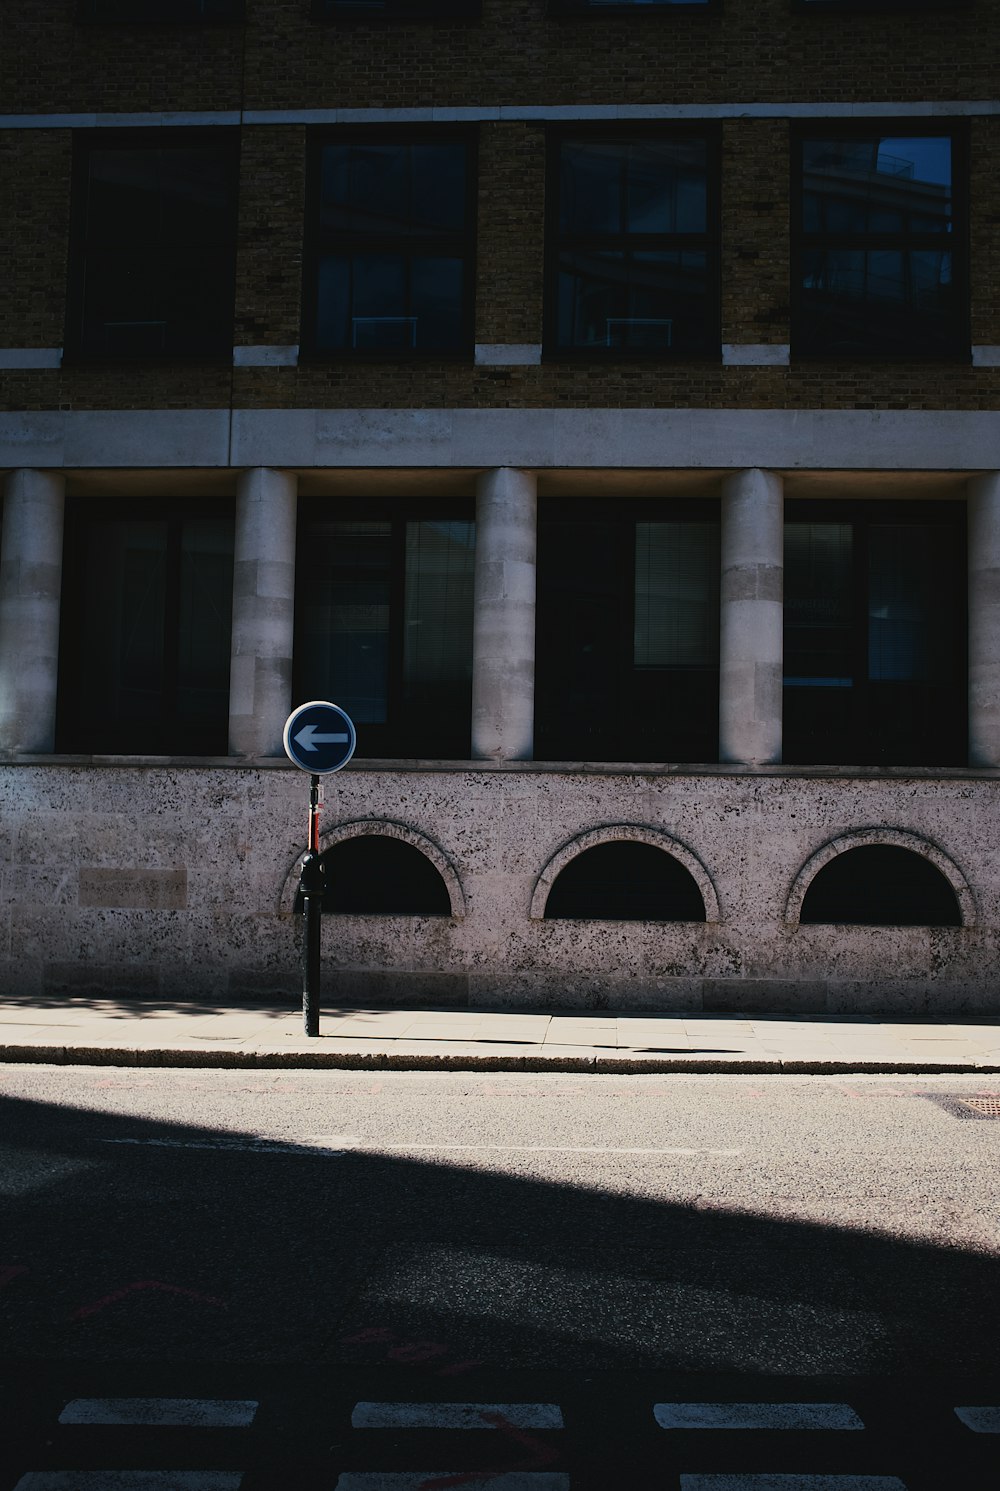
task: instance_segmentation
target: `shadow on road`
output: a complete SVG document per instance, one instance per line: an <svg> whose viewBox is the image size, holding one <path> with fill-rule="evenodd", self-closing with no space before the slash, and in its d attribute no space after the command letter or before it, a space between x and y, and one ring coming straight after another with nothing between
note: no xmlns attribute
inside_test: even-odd
<svg viewBox="0 0 1000 1491"><path fill-rule="evenodd" d="M4 1227L0 1247L0 1321L8 1359L227 1361L420 1364L457 1379L474 1364L561 1368L659 1367L689 1371L812 1374L996 1371L1000 1307L997 1258L851 1230L745 1214L735 1207L678 1204L438 1161L273 1143L234 1133L4 1097L0 1103Z"/></svg>

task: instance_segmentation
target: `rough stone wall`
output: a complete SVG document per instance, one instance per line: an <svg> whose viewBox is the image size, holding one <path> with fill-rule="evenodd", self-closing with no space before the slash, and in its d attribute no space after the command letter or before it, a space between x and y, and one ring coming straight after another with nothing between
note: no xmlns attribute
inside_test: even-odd
<svg viewBox="0 0 1000 1491"><path fill-rule="evenodd" d="M879 1013L1000 1012L995 970L1000 943L1000 880L994 839L1000 772L845 775L829 769L698 771L423 766L352 767L327 782L322 824L326 843L347 823L393 823L430 841L459 883L465 914L457 917L331 916L324 919L324 989L327 1002L570 1007L781 1010ZM291 913L308 791L301 774L279 767L66 764L11 764L0 771L0 995L133 993L212 1000L238 996L298 999L298 919ZM801 867L833 837L875 826L917 835L948 857L971 891L972 922L959 928L803 926L784 918ZM720 920L706 923L572 922L531 920L532 895L548 861L578 835L619 824L667 833L696 857L717 893Z"/></svg>

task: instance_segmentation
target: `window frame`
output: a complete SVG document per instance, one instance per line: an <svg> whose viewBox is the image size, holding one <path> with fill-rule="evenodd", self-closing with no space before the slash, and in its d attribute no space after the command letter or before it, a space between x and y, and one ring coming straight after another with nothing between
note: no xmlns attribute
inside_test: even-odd
<svg viewBox="0 0 1000 1491"><path fill-rule="evenodd" d="M790 134L790 258L790 355L792 362L870 362L971 363L969 132L968 121L936 116L920 119L881 116L847 121L817 119L793 121ZM803 258L810 248L832 248L900 251L951 250L956 312L948 347L920 351L916 338L912 346L886 348L875 345L859 350L831 350L809 341L803 332ZM951 209L952 229L951 233L806 233L803 220L805 188L803 162L804 143L809 139L854 140L910 136L920 138L947 137L951 140L952 162Z"/></svg>
<svg viewBox="0 0 1000 1491"><path fill-rule="evenodd" d="M78 24L89 26L110 26L174 28L186 26L221 26L242 25L245 21L245 0L226 0L232 13L227 15L156 16L152 15L116 16L100 15L100 5L109 3L109 0L77 0L75 19ZM111 4L120 3L120 0L110 0Z"/></svg>
<svg viewBox="0 0 1000 1491"><path fill-rule="evenodd" d="M355 25L390 26L431 23L465 24L478 22L481 18L481 0L419 0L412 10L372 12L366 9L364 0L312 0L311 15L314 22L321 25L351 24ZM407 0L385 0L389 6L405 4Z"/></svg>
<svg viewBox="0 0 1000 1491"><path fill-rule="evenodd" d="M662 18L669 14L689 16L697 15L718 14L722 8L722 0L644 0L625 0L621 3L604 5L587 0L548 0L548 13L553 19L562 20L627 19L631 21L639 19Z"/></svg>
<svg viewBox="0 0 1000 1491"><path fill-rule="evenodd" d="M357 760L438 758L441 752L415 752L407 749L414 725L405 719L406 544L408 524L428 522L463 522L475 525L475 498L467 497L366 499L300 495L298 508L293 663L293 702L310 698L312 685L305 671L302 610L307 596L313 546L304 539L311 524L350 522L389 523L388 612L386 683L387 721L380 723L355 722L359 740ZM464 730L466 741L466 752L443 758L469 760L471 753L471 678ZM470 615L469 645L471 661L473 619Z"/></svg>
<svg viewBox="0 0 1000 1491"><path fill-rule="evenodd" d="M103 128L73 131L73 148L69 258L63 364L108 365L147 363L159 366L173 364L231 364L235 310L239 196L240 128L224 126L207 128L149 129ZM103 351L86 346L84 331L88 261L88 222L89 162L92 152L109 149L153 151L180 147L190 149L210 145L222 151L231 192L227 241L220 247L228 262L229 311L225 338L220 337L218 351Z"/></svg>
<svg viewBox="0 0 1000 1491"><path fill-rule="evenodd" d="M474 126L421 126L401 131L398 125L377 125L357 128L321 127L308 131L300 344L300 363L394 363L471 362L474 357L477 253L478 156L479 130ZM350 145L357 143L440 144L461 143L465 150L464 226L461 233L464 274L462 305L463 338L459 347L452 349L387 349L323 348L318 345L319 264L325 246L337 240L324 235L320 220L323 147L332 144ZM423 247L454 246L459 235L448 232L424 239L396 238L395 242ZM352 241L358 244L393 241L359 235Z"/></svg>
<svg viewBox="0 0 1000 1491"><path fill-rule="evenodd" d="M909 12L923 12L937 10L971 9L976 0L791 0L793 11L801 14L848 13L874 13L905 14Z"/></svg>
<svg viewBox="0 0 1000 1491"><path fill-rule="evenodd" d="M206 736L210 728L217 732L214 739L221 749L179 750L172 747L157 751L106 751L90 724L85 731L75 724L84 675L81 660L86 638L78 622L86 602L86 578L80 540L99 523L144 522L167 524L167 563L163 625L164 647L164 682L161 691L161 717L157 728L178 738L182 727L177 715L178 662L180 599L180 563L183 524L197 518L232 522L235 560L235 504L233 498L145 497L79 497L67 499L64 540L63 583L60 623L55 741L58 754L110 754L224 756L228 753L228 714L213 727L202 727Z"/></svg>
<svg viewBox="0 0 1000 1491"><path fill-rule="evenodd" d="M645 363L689 363L695 361L721 362L721 180L722 134L719 123L701 120L682 124L570 125L552 129L547 136L543 319L543 362ZM621 245L626 251L641 238L651 249L704 251L706 258L706 332L704 348L692 349L571 347L559 345L559 299L558 286L561 253L564 247L595 245L606 239L606 246ZM670 234L562 235L560 231L561 193L561 151L566 144L576 140L609 141L679 140L703 140L706 158L706 231L698 234Z"/></svg>
<svg viewBox="0 0 1000 1491"><path fill-rule="evenodd" d="M791 498L785 500L783 526L808 523L846 525L851 528L850 652L852 676L849 694L851 765L912 769L924 766L961 766L967 762L968 724L967 697L968 659L966 536L967 530L967 504L961 499L867 499L846 497L842 500ZM870 529L887 525L911 526L934 525L953 533L954 552L949 556L948 580L956 601L953 670L947 681L924 683L923 688L948 693L948 720L960 722L952 738L955 748L947 762L939 760L940 744L932 761L877 761L874 752L877 691L884 681L869 677L870 639ZM789 753L789 739L786 727L783 759L790 765L839 764L813 761L811 751ZM804 687L784 683L788 659L783 640L782 713L787 725L786 699L789 689ZM788 612L786 607L783 638L786 633Z"/></svg>
<svg viewBox="0 0 1000 1491"><path fill-rule="evenodd" d="M535 694L535 759L562 762L596 759L621 762L698 760L710 763L718 762L721 653L717 642L714 663L689 665L636 662L636 536L639 523L669 524L704 523L715 527L721 545L721 499L717 496L664 495L647 497L594 498L548 497L539 502ZM546 623L549 617L566 611L563 588L551 577L547 565L549 545L557 542L559 526L575 522L588 526L598 523L613 523L615 532L605 551L606 573L618 606L614 616L605 605L601 627L614 629L605 668L613 668L614 700L599 707L613 723L596 742L597 754L590 750L588 740L581 740L577 751L568 751L563 744L564 726L556 726L556 705L549 707L550 675L566 676L568 661L558 657L559 631ZM708 717L697 722L689 734L702 736L708 752L699 757L636 753L632 746L642 744L636 722L650 720L650 695L657 693L657 679L692 680L697 691L699 677L710 704ZM713 596L717 600L721 584L721 560L712 574ZM557 707L560 720L570 713L565 701ZM722 612L715 610L717 625Z"/></svg>

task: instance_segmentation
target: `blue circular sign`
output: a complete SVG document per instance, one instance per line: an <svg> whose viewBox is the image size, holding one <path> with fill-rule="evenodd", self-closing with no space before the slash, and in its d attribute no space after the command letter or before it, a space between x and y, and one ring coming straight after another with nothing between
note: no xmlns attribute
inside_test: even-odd
<svg viewBox="0 0 1000 1491"><path fill-rule="evenodd" d="M297 767L314 774L327 774L341 769L351 759L356 747L356 733L354 725L349 716L335 704L324 701L312 701L296 708L286 721L283 732L284 752Z"/></svg>

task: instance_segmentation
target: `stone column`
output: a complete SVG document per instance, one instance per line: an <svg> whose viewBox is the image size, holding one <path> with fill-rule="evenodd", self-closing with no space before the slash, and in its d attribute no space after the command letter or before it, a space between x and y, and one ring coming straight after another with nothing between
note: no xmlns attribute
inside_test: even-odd
<svg viewBox="0 0 1000 1491"><path fill-rule="evenodd" d="M531 759L533 748L534 665L536 576L536 513L537 481L534 475L509 467L483 473L477 485L473 655L472 756L478 759L513 760Z"/></svg>
<svg viewBox="0 0 1000 1491"><path fill-rule="evenodd" d="M297 476L268 468L258 468L240 474L237 487L230 698L230 754L242 757L282 755L282 727L291 707Z"/></svg>
<svg viewBox="0 0 1000 1491"><path fill-rule="evenodd" d="M0 753L45 753L53 751L57 695L65 481L62 476L34 470L17 470L9 475L5 484L2 538L0 542Z"/></svg>
<svg viewBox="0 0 1000 1491"><path fill-rule="evenodd" d="M750 764L780 763L783 641L783 485L779 476L752 468L724 479L722 494L720 669L720 761Z"/></svg>
<svg viewBox="0 0 1000 1491"><path fill-rule="evenodd" d="M968 640L969 761L972 766L1000 767L1000 472L992 472L971 479L968 484Z"/></svg>

